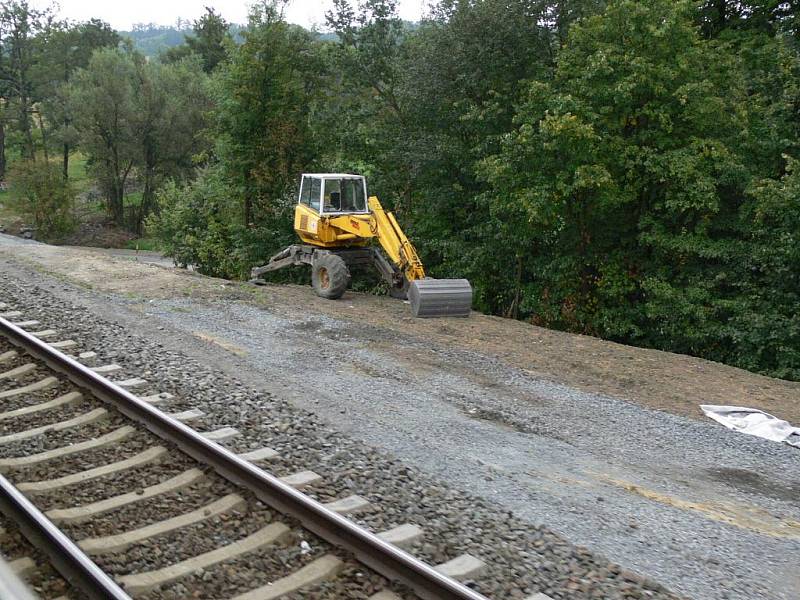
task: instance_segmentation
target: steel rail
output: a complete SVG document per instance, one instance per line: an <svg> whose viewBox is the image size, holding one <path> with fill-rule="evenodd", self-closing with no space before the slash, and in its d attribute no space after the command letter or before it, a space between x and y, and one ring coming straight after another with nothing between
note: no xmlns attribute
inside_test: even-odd
<svg viewBox="0 0 800 600"><path fill-rule="evenodd" d="M54 566L71 584L85 593L88 598L99 600L131 600L131 598L76 545L18 490L4 476L0 475L0 510L18 525L25 536L31 543L48 556Z"/></svg>
<svg viewBox="0 0 800 600"><path fill-rule="evenodd" d="M410 587L418 596L427 600L488 600L485 596L440 573L429 565L385 541L342 516L331 511L318 502L282 482L277 478L219 445L208 440L191 428L171 418L161 411L27 332L0 317L0 332L14 344L29 354L43 361L52 369L62 373L77 386L87 389L98 398L107 402L160 437L176 445L183 451L203 463L211 466L226 479L249 490L269 506L298 520L303 527L315 533L328 542L348 551L359 561L390 580L401 582Z"/></svg>

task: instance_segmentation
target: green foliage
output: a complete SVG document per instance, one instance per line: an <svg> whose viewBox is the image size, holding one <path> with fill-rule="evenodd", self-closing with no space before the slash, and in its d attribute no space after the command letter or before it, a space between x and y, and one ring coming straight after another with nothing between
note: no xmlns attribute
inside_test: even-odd
<svg viewBox="0 0 800 600"><path fill-rule="evenodd" d="M71 231L74 226L74 221L72 212L75 194L69 182L63 178L60 168L55 164L47 162L19 161L9 171L9 181L14 193L8 200L16 211L33 223L38 238L53 241L57 241Z"/></svg>
<svg viewBox="0 0 800 600"><path fill-rule="evenodd" d="M186 35L184 44L170 48L162 55L165 62L176 62L194 54L202 58L204 72L210 73L226 58L227 47L234 42L230 30L230 25L210 7L206 7L206 13L198 20L194 22L193 29L194 35Z"/></svg>
<svg viewBox="0 0 800 600"><path fill-rule="evenodd" d="M281 19L276 7L270 4L255 6L247 29L243 33L244 42L233 50L225 69L219 72L214 79L214 96L215 102L213 131L216 142L216 154L228 178L244 192L242 219L247 226L259 226L278 217L280 203L293 193L299 172L310 162L313 155L308 112L314 92L317 66L312 36L300 28L289 25Z"/></svg>
<svg viewBox="0 0 800 600"><path fill-rule="evenodd" d="M173 257L176 263L184 267L190 265L200 272L212 276L235 278L248 277L251 266L265 263L270 253L289 244L295 235L288 224L293 206L287 205L282 208L273 228L265 224L256 228L245 227L241 218L242 190L233 187L219 167L202 171L194 181L182 187L170 182L158 193L159 212L148 219L147 229L156 238L165 254Z"/></svg>

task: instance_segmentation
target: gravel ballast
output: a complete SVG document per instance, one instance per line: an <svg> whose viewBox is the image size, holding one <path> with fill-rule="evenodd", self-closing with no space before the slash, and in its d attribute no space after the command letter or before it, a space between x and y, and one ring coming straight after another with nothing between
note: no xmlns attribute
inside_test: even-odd
<svg viewBox="0 0 800 600"><path fill-rule="evenodd" d="M324 500L345 490L368 497L379 509L354 518L377 530L411 521L425 528L426 537L413 553L435 563L467 551L486 560L490 568L475 584L489 596L520 598L540 590L556 598L672 597L638 571L643 571L697 598L792 598L793 588L780 589L773 583L791 575L791 556L798 556L797 539L763 535L775 520L797 519L796 506L767 489L756 492L734 488L729 494L746 506L754 497L774 517L747 530L647 497L645 484L656 482L665 498L688 494L666 471L678 464L688 473L718 465L757 470L791 489L791 478L779 475L797 468L797 457L779 446L733 436L714 426L642 409L617 400L575 391L535 379L479 356L439 347L426 347L414 339L392 340L419 358L419 371L413 374L369 346L381 333L318 317L297 324L246 305L207 305L185 300L147 303L148 324L139 323L149 340L130 333L139 315L121 315L136 304L128 299L104 297L35 275L3 261L2 301L24 306L27 319L36 318L97 353L102 363L115 362L177 396L170 409L198 408L207 413L202 428L236 426L243 434L228 445L240 452L268 445L281 453L280 469L314 469L324 480L313 492ZM242 376L233 379L174 350L197 330L244 349L247 358L220 362L239 366ZM312 394L304 394L298 379L299 366L317 360ZM595 552L568 542L540 522L621 560L625 567L611 564ZM712 484L734 487L726 470ZM444 360L460 366L449 372L435 368ZM107 305L106 321L96 316L100 305ZM257 391L249 387L259 376L263 382ZM504 381L504 386L486 385L486 379ZM586 471L597 473L597 480L586 482ZM297 405L319 412L325 422ZM768 566L765 580L756 575Z"/></svg>

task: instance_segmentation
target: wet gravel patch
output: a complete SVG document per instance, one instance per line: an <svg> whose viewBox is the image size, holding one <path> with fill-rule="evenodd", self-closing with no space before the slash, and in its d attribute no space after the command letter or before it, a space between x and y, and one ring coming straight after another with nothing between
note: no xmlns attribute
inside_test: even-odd
<svg viewBox="0 0 800 600"><path fill-rule="evenodd" d="M374 501L378 510L358 517L375 530L383 530L404 522L414 522L425 530L425 538L412 552L433 563L467 551L489 563L485 573L473 583L476 589L492 598L516 598L542 591L557 599L622 598L676 598L661 586L615 566L601 556L575 546L548 529L521 520L482 499L455 489L406 465L382 451L368 447L322 423L316 416L270 394L255 391L207 366L132 333L121 326L98 318L83 307L54 297L50 291L33 283L36 277L24 282L1 273L4 292L0 301L24 303L28 318L38 318L44 324L61 327L60 337L76 339L84 347L98 352L100 362L115 362L153 383L159 392L170 392L182 400L163 409L198 408L207 413L206 426L236 426L243 434L228 445L239 452L268 445L282 454L283 465L316 470L331 487L320 485L315 491L320 497L331 490L357 493ZM224 572L219 581L208 585L222 585L237 574ZM253 579L247 579L247 589L253 587ZM237 560L235 571L242 567Z"/></svg>

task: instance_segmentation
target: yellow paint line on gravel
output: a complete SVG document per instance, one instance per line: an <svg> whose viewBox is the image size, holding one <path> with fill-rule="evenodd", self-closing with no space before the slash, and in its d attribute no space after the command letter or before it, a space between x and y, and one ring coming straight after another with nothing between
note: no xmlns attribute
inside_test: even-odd
<svg viewBox="0 0 800 600"><path fill-rule="evenodd" d="M699 513L711 519L764 535L777 538L800 539L800 522L790 519L780 518L759 507L721 501L705 502L695 502L672 496L627 481L614 478L601 474L593 473L598 479L650 500L684 510Z"/></svg>
<svg viewBox="0 0 800 600"><path fill-rule="evenodd" d="M213 336L197 331L193 331L191 335L201 340L215 345L235 355L242 357L247 356L247 350L223 340L221 340Z"/></svg>

